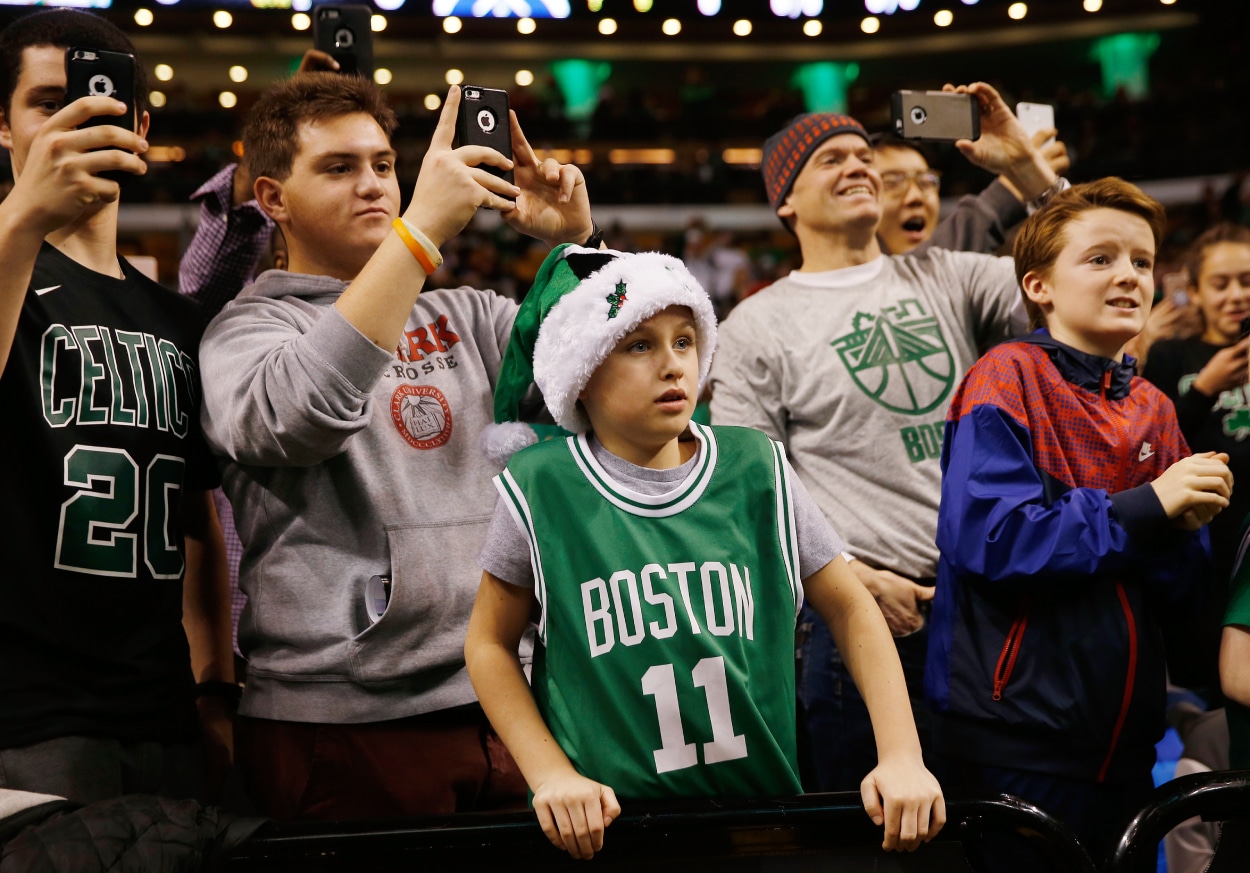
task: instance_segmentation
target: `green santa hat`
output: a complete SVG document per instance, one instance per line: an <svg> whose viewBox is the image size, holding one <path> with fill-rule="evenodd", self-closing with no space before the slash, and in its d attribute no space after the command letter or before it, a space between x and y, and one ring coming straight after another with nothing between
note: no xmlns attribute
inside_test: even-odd
<svg viewBox="0 0 1250 873"><path fill-rule="evenodd" d="M700 390L706 381L716 343L717 329L713 308L705 291L678 258L656 252L625 253L566 244L554 248L539 269L532 288L518 311L495 389L495 425L487 427L482 439L486 455L501 465L517 450L538 440L533 429L519 422L520 404L532 385L536 385L556 423L570 433L589 431L591 423L577 401L587 382L621 339L648 318L672 305L688 306L696 323Z"/></svg>

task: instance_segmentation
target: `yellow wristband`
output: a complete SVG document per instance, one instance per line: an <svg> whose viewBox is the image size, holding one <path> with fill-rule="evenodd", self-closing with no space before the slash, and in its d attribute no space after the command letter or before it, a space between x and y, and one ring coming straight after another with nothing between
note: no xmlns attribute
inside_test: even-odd
<svg viewBox="0 0 1250 873"><path fill-rule="evenodd" d="M443 259L437 248L421 231L410 225L402 218L396 218L393 222L393 226L401 239L427 275L434 273L442 263Z"/></svg>

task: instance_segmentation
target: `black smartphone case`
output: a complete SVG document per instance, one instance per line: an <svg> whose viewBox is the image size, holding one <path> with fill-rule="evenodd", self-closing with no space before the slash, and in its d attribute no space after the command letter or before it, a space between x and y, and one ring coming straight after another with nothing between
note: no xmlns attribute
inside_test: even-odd
<svg viewBox="0 0 1250 873"><path fill-rule="evenodd" d="M512 153L508 94L504 90L468 85L461 85L461 100L457 120L456 134L459 145L479 145L493 148L511 159ZM505 171L492 166L483 164L481 168L512 183L515 177L511 170Z"/></svg>
<svg viewBox="0 0 1250 873"><path fill-rule="evenodd" d="M896 91L892 96L891 110L896 134L902 138L935 141L976 140L980 135L979 103L973 95L934 91Z"/></svg>
<svg viewBox="0 0 1250 873"><path fill-rule="evenodd" d="M137 122L134 96L135 90L134 81L135 59L133 55L90 48L73 47L66 51L66 104L87 96L110 96L127 104L130 113L121 116L105 115L94 116L83 122L82 127L112 124L135 132Z"/></svg>
<svg viewBox="0 0 1250 873"><path fill-rule="evenodd" d="M340 72L346 74L358 74L372 80L374 72L374 60L371 21L372 11L368 5L319 5L314 8L314 47L332 56L340 65Z"/></svg>

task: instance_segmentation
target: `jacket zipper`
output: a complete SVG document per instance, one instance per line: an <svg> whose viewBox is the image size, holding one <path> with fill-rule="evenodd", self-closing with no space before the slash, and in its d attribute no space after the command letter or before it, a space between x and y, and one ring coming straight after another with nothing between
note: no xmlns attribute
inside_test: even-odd
<svg viewBox="0 0 1250 873"><path fill-rule="evenodd" d="M1133 697L1138 654L1138 642L1136 625L1123 583L1117 579L1115 588L1126 622L1128 641L1128 664L1122 700L1106 756L1100 769L1097 780L1100 784L1104 781L1118 744ZM1106 371L1103 378L1101 395L1107 414L1111 417L1125 452L1131 451L1122 418L1114 411L1106 395L1112 380L1112 371ZM1125 489L1129 467L1128 463L1120 464L1116 493Z"/></svg>
<svg viewBox="0 0 1250 873"><path fill-rule="evenodd" d="M1022 612L1020 616L1014 621L1007 635L996 666L994 677L992 699L996 701L1002 700L1002 693L1012 675L1018 654L1022 637L1026 627L1028 619L1027 612Z"/></svg>
<svg viewBox="0 0 1250 873"><path fill-rule="evenodd" d="M1108 370L1104 372L1101 388L1101 398L1105 411L1114 424L1121 445L1126 452L1131 450L1122 418L1113 408L1107 396L1112 380L1112 371ZM1118 465L1116 489L1112 493L1117 493L1124 490L1128 473L1128 463Z"/></svg>
<svg viewBox="0 0 1250 873"><path fill-rule="evenodd" d="M1136 626L1123 583L1116 581L1116 592L1126 619L1129 651L1128 666L1121 706L1115 725L1108 751L1098 775L1097 782L1102 783L1105 779L1125 723L1133 695L1137 665L1138 645Z"/></svg>

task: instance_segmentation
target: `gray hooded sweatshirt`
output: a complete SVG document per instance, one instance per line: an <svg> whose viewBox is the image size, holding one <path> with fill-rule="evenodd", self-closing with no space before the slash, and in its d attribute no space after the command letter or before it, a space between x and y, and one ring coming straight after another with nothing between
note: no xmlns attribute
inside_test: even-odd
<svg viewBox="0 0 1250 873"><path fill-rule="evenodd" d="M398 350L381 350L354 328L333 305L347 284L327 277L269 271L213 319L201 343L205 434L223 464L223 481L244 547L239 586L249 598L239 626L239 642L250 663L241 712L252 717L316 723L359 723L393 719L462 705L476 700L465 671L462 645L481 572L475 564L496 500L490 478L500 471L485 460L477 445L482 428L493 419L493 389L517 305L493 293L467 288L423 292L411 312ZM389 602L375 623L366 605L366 588L374 575L392 579Z"/></svg>

